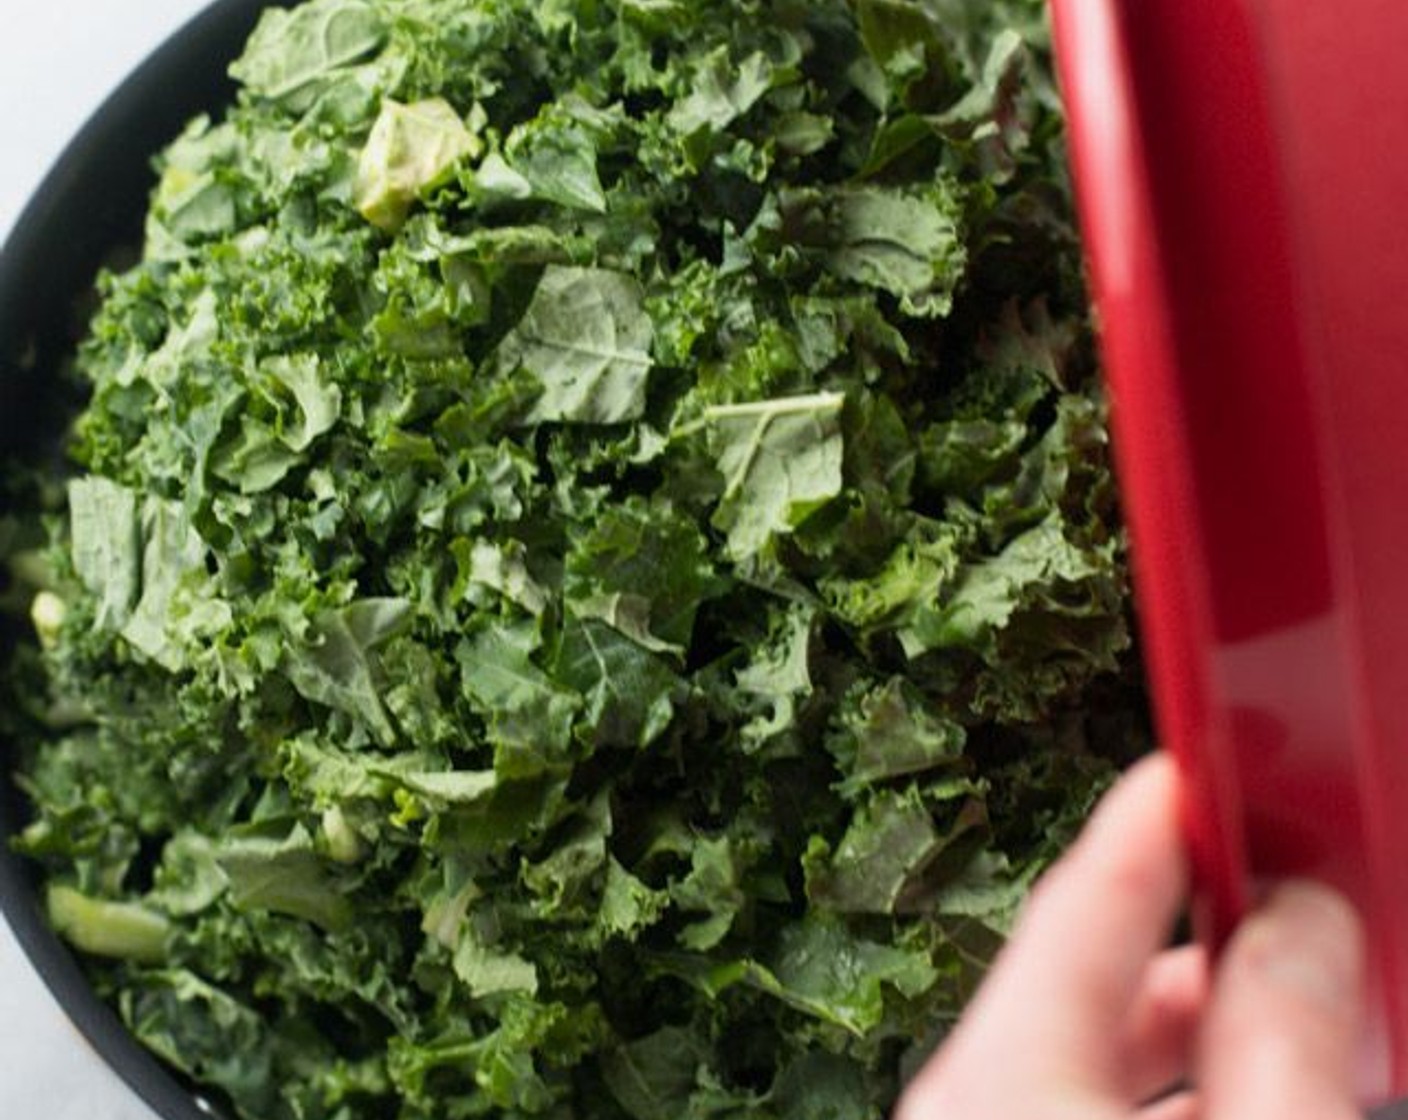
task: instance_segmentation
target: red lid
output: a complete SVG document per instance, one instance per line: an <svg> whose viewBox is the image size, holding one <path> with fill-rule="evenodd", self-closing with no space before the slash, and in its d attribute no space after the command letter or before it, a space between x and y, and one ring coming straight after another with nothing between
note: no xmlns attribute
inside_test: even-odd
<svg viewBox="0 0 1408 1120"><path fill-rule="evenodd" d="M1351 0L1331 6L1292 0L1053 0L1058 59L1070 120L1073 164L1112 396L1116 451L1131 534L1136 584L1160 734L1190 778L1186 819L1198 880L1197 919L1205 937L1219 944L1265 882L1306 875L1331 883L1356 901L1370 929L1372 1029L1365 1045L1364 1084L1372 1100L1408 1090L1408 565L1408 196L1408 149L1399 136L1408 115L1408 5L1398 0Z"/></svg>

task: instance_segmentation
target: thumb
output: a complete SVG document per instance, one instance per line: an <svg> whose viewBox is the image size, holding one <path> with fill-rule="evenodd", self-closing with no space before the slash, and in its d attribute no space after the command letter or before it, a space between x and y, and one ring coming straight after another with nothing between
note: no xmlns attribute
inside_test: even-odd
<svg viewBox="0 0 1408 1120"><path fill-rule="evenodd" d="M1324 887L1290 883L1275 891L1266 904L1234 934L1218 976L1200 1048L1199 1065L1204 1117L1208 1120L1347 1120L1357 1119L1353 1078L1354 1050L1358 1038L1363 961L1362 930L1350 904Z"/></svg>

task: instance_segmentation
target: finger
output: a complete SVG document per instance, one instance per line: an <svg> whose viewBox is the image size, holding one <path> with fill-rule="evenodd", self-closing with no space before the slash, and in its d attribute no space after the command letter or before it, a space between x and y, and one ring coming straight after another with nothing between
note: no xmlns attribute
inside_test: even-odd
<svg viewBox="0 0 1408 1120"><path fill-rule="evenodd" d="M1356 1117L1353 1089L1353 1053L1359 1025L1359 1000L1363 966L1362 930L1355 913L1342 898L1322 887L1293 883L1275 890L1264 908L1252 916L1233 937L1217 976L1199 1055L1200 1083L1207 1120L1351 1120Z"/></svg>
<svg viewBox="0 0 1408 1120"><path fill-rule="evenodd" d="M1125 1056L1127 1099L1147 1100L1191 1075L1196 1052L1198 1030L1210 997L1210 973L1207 954L1203 946L1188 945L1162 953L1148 966L1126 1024L1121 1048Z"/></svg>
<svg viewBox="0 0 1408 1120"><path fill-rule="evenodd" d="M1024 1072L1071 1081L1101 1092L1122 1092L1127 1088L1119 1057L1110 1043L1121 1034L1148 964L1164 943L1185 894L1187 873L1177 818L1176 776L1171 761L1158 755L1135 766L1106 797L1072 849L1037 886L1011 940L956 1034L954 1045L983 1055L993 1068L1011 1068L1014 1060L1024 1063Z"/></svg>
<svg viewBox="0 0 1408 1120"><path fill-rule="evenodd" d="M1163 1099L1140 1110L1137 1115L1137 1120L1203 1120L1199 1097L1193 1091L1184 1091Z"/></svg>

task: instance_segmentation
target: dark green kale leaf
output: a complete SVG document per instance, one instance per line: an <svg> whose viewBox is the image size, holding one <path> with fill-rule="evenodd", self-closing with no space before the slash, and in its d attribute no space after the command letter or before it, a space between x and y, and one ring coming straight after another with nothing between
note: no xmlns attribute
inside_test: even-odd
<svg viewBox="0 0 1408 1120"><path fill-rule="evenodd" d="M1113 770L1146 744L1124 560L1041 0L317 0L267 12L232 72L241 90L222 120L195 120L161 157L141 261L100 281L102 301L76 361L92 392L70 440L71 478L7 474L0 546L12 572L4 609L28 616L36 641L14 651L0 713L33 814L16 845L44 868L50 916L138 1037L235 1115L253 1120L877 1118L964 1005L1034 877L1064 848Z"/></svg>

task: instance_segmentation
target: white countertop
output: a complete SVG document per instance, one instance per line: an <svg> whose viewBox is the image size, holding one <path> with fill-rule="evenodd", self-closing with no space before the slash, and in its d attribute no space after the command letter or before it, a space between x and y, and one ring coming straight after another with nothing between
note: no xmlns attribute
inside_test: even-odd
<svg viewBox="0 0 1408 1120"><path fill-rule="evenodd" d="M45 0L24 4L12 0L6 7L4 34L0 34L0 104L9 108L0 118L0 239L5 235L59 152L106 95L168 34L205 5L205 0ZM0 920L0 1116L8 1120L156 1120L154 1116L85 1045L20 952L7 926Z"/></svg>

